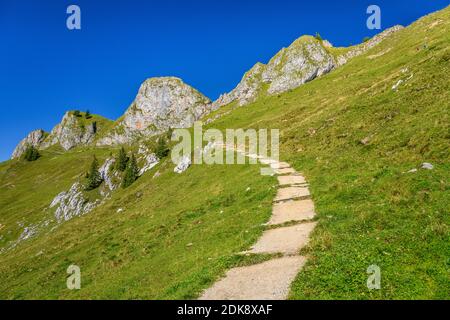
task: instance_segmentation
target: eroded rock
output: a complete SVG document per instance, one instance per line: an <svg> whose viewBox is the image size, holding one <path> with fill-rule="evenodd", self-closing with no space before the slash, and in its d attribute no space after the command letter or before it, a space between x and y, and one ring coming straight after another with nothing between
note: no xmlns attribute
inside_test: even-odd
<svg viewBox="0 0 450 320"><path fill-rule="evenodd" d="M29 146L32 146L38 149L46 137L47 133L41 129L39 129L29 133L26 138L23 139L16 147L12 155L12 159L16 159L21 157Z"/></svg>

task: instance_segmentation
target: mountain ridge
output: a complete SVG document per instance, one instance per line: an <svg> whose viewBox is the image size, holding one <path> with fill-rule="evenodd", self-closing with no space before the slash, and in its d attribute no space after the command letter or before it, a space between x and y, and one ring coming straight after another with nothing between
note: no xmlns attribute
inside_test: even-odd
<svg viewBox="0 0 450 320"><path fill-rule="evenodd" d="M13 159L19 158L23 153L28 145L44 149L59 142L65 150L81 145L91 144L95 139L95 146L106 146L130 143L144 136L152 136L161 133L170 128L186 128L192 126L193 122L224 106L237 101L237 106L244 106L255 101L260 94L279 94L298 87L345 64L351 59L365 53L388 37L404 27L397 25L383 31L366 42L358 45L346 48L335 48L326 40L317 39L313 36L303 35L296 39L288 46L281 49L265 64L258 62L244 74L241 80L233 90L223 94L216 100L212 101L194 88L184 83L182 79L170 76L164 77L148 78L141 84L136 98L129 107L110 129L108 133L104 133L102 137L97 138L93 128L88 128L88 133L73 130L74 124L69 111L65 114L61 123L56 126L50 134L42 133L53 137L52 141L47 137L41 141L36 139L37 130L31 131L16 147L11 157ZM154 92L155 97L150 102L146 101L143 91L148 90L155 84L159 87L161 83L165 83L166 88L179 89L192 98L188 101L181 102L175 98L176 102L169 102L169 107L176 115L171 119L159 119L162 110L167 108L167 99L163 96L168 93ZM348 51L338 55L332 52L335 49ZM72 122L71 129L67 130L63 122ZM135 110L137 101L140 105L139 110ZM163 111L163 117L168 115Z"/></svg>

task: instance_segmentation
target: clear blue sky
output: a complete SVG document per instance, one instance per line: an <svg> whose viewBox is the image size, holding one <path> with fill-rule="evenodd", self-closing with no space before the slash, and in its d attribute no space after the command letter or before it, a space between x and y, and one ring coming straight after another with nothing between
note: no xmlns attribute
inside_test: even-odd
<svg viewBox="0 0 450 320"><path fill-rule="evenodd" d="M130 0L126 1L86 0L40 0L0 0L0 104L2 112L0 119L0 161L7 159L16 145L29 131L39 128L49 131L58 123L66 110L72 109L89 110L112 119L118 118L133 100L141 82L149 77L175 75L213 99L235 87L245 71L258 61L266 63L280 48L288 45L300 35L319 33L336 46L345 46L358 43L366 36L371 36L376 32L366 29L367 5L376 4L382 8L382 29L398 24L407 25L423 15L441 9L450 4L449 0L358 0L317 0L313 1L253 0L229 1L212 0L170 1ZM66 9L71 3L81 7L82 30L70 32L66 27Z"/></svg>

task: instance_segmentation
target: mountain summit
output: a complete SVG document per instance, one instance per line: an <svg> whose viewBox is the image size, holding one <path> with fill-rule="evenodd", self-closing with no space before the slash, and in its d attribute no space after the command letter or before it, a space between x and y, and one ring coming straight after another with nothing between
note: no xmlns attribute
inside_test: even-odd
<svg viewBox="0 0 450 320"><path fill-rule="evenodd" d="M152 136L163 132L171 128L186 128L192 126L195 121L199 119L208 112L209 108L210 100L198 91L185 83L181 79L174 77L162 77L160 78L151 78L145 81L141 86L135 99L122 117L117 122L114 128L103 138L97 142L98 146L128 143L143 136Z"/></svg>

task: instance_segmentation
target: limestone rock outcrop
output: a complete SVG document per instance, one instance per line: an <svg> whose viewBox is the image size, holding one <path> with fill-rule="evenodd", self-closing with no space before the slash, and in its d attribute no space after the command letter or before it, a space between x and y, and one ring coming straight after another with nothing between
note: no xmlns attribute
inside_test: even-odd
<svg viewBox="0 0 450 320"><path fill-rule="evenodd" d="M187 128L192 126L195 121L199 119L211 109L210 100L190 86L184 83L181 79L173 77L163 77L161 78L151 78L145 81L141 86L135 99L123 116L118 122L113 130L97 142L97 145L110 145L127 143L136 140L143 136L151 136L165 132L170 128Z"/></svg>
<svg viewBox="0 0 450 320"><path fill-rule="evenodd" d="M328 40L319 40L311 36L303 36L293 42L289 47L281 49L266 65L258 63L247 72L235 89L228 93L222 95L213 103L214 110L235 101L239 107L253 102L261 92L271 95L281 93L298 87L345 64L353 58L363 54L377 45L385 39L403 28L402 26L395 26L379 34L366 42L348 49L346 52L338 56L333 53L333 46Z"/></svg>
<svg viewBox="0 0 450 320"><path fill-rule="evenodd" d="M16 159L21 157L29 146L33 146L34 147L39 148L41 144L44 140L48 134L44 131L42 129L38 129L29 133L16 147L12 155L12 159Z"/></svg>
<svg viewBox="0 0 450 320"><path fill-rule="evenodd" d="M54 127L50 134L47 138L43 143L41 147L45 148L59 143L64 150L69 150L76 146L81 145L86 145L92 142L95 136L97 130L95 121L91 123L86 126L81 123L76 115L72 112L66 112L62 120L58 125Z"/></svg>

